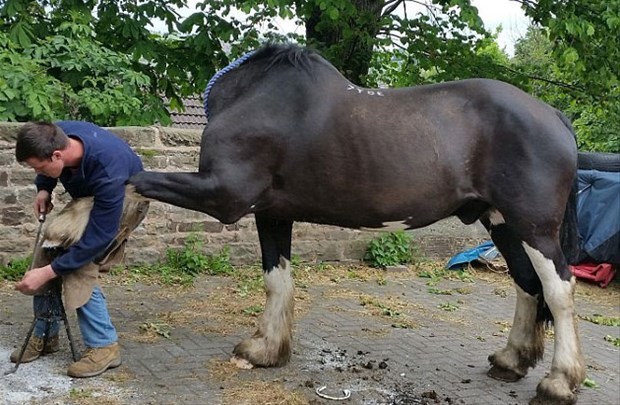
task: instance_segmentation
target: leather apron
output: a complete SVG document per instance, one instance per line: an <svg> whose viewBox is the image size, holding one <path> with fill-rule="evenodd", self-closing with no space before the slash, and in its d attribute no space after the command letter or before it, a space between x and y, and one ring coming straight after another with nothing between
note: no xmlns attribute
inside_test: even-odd
<svg viewBox="0 0 620 405"><path fill-rule="evenodd" d="M76 309L87 303L91 296L94 287L99 285L99 272L106 272L115 265L123 261L127 239L133 230L140 224L147 214L149 202L126 188L123 212L118 233L112 242L101 256L79 269L62 277L63 285L64 304L66 309ZM35 267L41 267L47 265L57 256L80 239L86 227L93 204L93 197L86 197L70 201L57 215L50 217L43 231L42 241L37 250Z"/></svg>

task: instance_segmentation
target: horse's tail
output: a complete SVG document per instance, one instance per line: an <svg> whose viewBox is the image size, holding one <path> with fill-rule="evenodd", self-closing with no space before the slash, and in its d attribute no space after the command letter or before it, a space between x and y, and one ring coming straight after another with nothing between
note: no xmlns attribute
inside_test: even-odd
<svg viewBox="0 0 620 405"><path fill-rule="evenodd" d="M573 179L570 194L567 203L560 231L560 239L561 247L568 264L576 264L580 253L580 240L578 228L577 207L577 201L578 183L577 174L578 164L575 160L575 175ZM556 114L571 133L576 143L576 134L569 119L561 112L556 109Z"/></svg>
<svg viewBox="0 0 620 405"><path fill-rule="evenodd" d="M578 230L576 200L578 186L576 174L567 203L562 224L560 230L560 240L561 248L568 264L576 264L580 253L580 242ZM553 322L553 316L544 299L544 295L540 293L538 302L537 321L548 324Z"/></svg>
<svg viewBox="0 0 620 405"><path fill-rule="evenodd" d="M580 253L580 239L578 230L577 203L578 182L577 175L578 163L576 159L575 164L575 174L572 180L571 190L567 201L563 219L560 229L560 243L562 251L568 264L576 264ZM553 316L545 301L542 292L538 297L537 322L548 325L553 322ZM556 109L556 114L572 135L576 143L576 134L569 119L561 112Z"/></svg>

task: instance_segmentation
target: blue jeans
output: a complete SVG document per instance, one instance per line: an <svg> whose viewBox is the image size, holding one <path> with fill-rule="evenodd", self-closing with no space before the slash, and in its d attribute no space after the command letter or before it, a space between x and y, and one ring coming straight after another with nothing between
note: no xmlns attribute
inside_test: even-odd
<svg viewBox="0 0 620 405"><path fill-rule="evenodd" d="M78 323L85 346L89 348L97 348L111 345L118 340L116 330L111 321L107 308L106 300L100 288L96 286L88 302L84 305L76 310ZM47 303L43 296L34 296L33 303L34 313L45 313ZM37 320L33 333L37 337L43 338L46 332L47 322L44 320ZM57 336L60 328L60 320L55 320L50 322L48 336ZM60 308L54 308L56 313L60 313Z"/></svg>

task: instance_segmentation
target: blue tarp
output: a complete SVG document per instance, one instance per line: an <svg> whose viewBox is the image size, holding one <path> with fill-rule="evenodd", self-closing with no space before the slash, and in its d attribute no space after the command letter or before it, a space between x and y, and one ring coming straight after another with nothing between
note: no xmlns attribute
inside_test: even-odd
<svg viewBox="0 0 620 405"><path fill-rule="evenodd" d="M487 241L474 248L469 249L458 254L451 258L447 265L447 269L456 269L461 267L466 264L470 263L477 260L479 261L488 262L492 260L499 255L499 254L492 241Z"/></svg>
<svg viewBox="0 0 620 405"><path fill-rule="evenodd" d="M590 258L599 263L605 263L620 264L620 172L605 172L594 170L578 170L579 192L577 202L577 212L582 248L582 260Z"/></svg>
<svg viewBox="0 0 620 405"><path fill-rule="evenodd" d="M581 248L580 261L594 261L600 263L620 264L620 172L605 172L594 170L578 170L578 182L577 211L579 232L581 241ZM488 262L498 255L492 241L487 241L478 246L460 253L451 258L447 265L449 269L459 268L466 264L476 261Z"/></svg>

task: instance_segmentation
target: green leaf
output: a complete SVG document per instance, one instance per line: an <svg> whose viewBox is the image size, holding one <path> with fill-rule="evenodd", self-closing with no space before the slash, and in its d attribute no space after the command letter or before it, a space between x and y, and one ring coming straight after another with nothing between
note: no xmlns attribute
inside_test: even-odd
<svg viewBox="0 0 620 405"><path fill-rule="evenodd" d="M587 378L586 378L583 383L584 386L590 388L599 388L599 386L593 379Z"/></svg>

